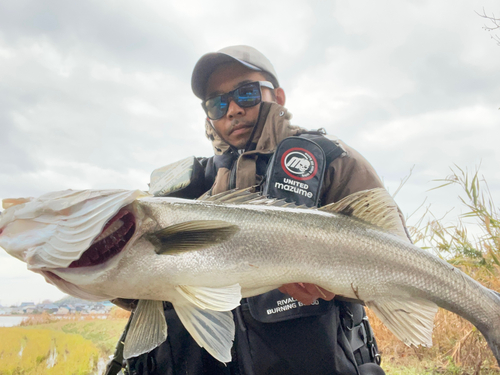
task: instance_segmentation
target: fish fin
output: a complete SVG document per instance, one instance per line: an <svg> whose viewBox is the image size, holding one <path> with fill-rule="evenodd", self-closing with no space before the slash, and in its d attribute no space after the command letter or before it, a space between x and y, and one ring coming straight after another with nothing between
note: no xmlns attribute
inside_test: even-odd
<svg viewBox="0 0 500 375"><path fill-rule="evenodd" d="M486 340L496 360L498 365L500 365L500 326L498 323L497 319L489 319L483 324L477 325L478 330L482 333ZM496 306L500 306L500 293L493 290L488 290L489 293L491 293L491 300Z"/></svg>
<svg viewBox="0 0 500 375"><path fill-rule="evenodd" d="M177 192L187 187L191 182L195 163L197 162L195 156L191 156L181 160L154 170L151 174L149 188L149 194L156 196L165 196L172 193Z"/></svg>
<svg viewBox="0 0 500 375"><path fill-rule="evenodd" d="M422 299L398 299L387 298L374 301L367 301L366 304L389 329L401 340L408 346L412 345L430 347L432 346L432 334L434 322L434 317L438 310L438 306L434 303L430 301Z"/></svg>
<svg viewBox="0 0 500 375"><path fill-rule="evenodd" d="M375 188L354 193L337 202L322 207L317 210L328 212L333 212L355 217L373 225L377 226L408 241L408 238L404 230L397 206L392 197L384 188Z"/></svg>
<svg viewBox="0 0 500 375"><path fill-rule="evenodd" d="M235 333L235 327L233 317L231 311L215 311L202 309L190 303L184 303L180 304L174 304L174 308L183 325L200 347L205 348L213 357L221 362L227 363L231 361L231 348Z"/></svg>
<svg viewBox="0 0 500 375"><path fill-rule="evenodd" d="M217 311L229 311L240 305L241 295L241 288L239 284L236 284L221 288L199 287L183 285L177 286L175 289L190 302L199 308Z"/></svg>
<svg viewBox="0 0 500 375"><path fill-rule="evenodd" d="M125 341L123 354L125 359L136 357L144 353L149 352L164 342L167 337L167 326L164 313L163 304L161 301L147 300L139 300L137 307L134 311L134 315L131 322Z"/></svg>
<svg viewBox="0 0 500 375"><path fill-rule="evenodd" d="M495 327L488 327L488 329L479 329L485 338L496 360L497 360L497 364L500 365L500 349L499 330L497 326L493 326Z"/></svg>
<svg viewBox="0 0 500 375"><path fill-rule="evenodd" d="M251 186L250 188L240 189L235 189L217 194L213 196L209 196L205 194L197 200L208 201L215 203L232 204L242 204L261 205L292 208L299 208L314 209L304 205L298 206L293 202L288 202L283 199L269 198L257 192L254 192L255 188Z"/></svg>
<svg viewBox="0 0 500 375"><path fill-rule="evenodd" d="M207 246L221 243L229 239L239 230L238 226L224 221L216 220L195 220L172 225L153 233L148 233L143 236L155 246L157 254L174 254L192 250L196 250L206 248Z"/></svg>
<svg viewBox="0 0 500 375"><path fill-rule="evenodd" d="M34 199L32 198L7 198L2 200L2 205L3 209L7 209L14 206L25 203L29 202Z"/></svg>
<svg viewBox="0 0 500 375"><path fill-rule="evenodd" d="M259 193L255 193L253 187L242 189L234 189L223 192L212 196L205 194L201 196L198 200L216 202L224 202L226 203L236 198L240 200L250 200L263 196Z"/></svg>

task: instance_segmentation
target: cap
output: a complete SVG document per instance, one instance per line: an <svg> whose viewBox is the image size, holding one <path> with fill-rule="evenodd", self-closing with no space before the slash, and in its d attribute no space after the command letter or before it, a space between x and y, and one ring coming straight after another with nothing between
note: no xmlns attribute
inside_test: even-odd
<svg viewBox="0 0 500 375"><path fill-rule="evenodd" d="M277 88L279 84L276 73L272 64L261 52L252 47L244 45L237 45L224 48L216 52L203 55L198 61L195 66L192 75L192 89L195 95L200 99L204 99L206 85L209 77L214 71L218 65L225 63L236 61L252 70L259 71L263 71L269 73L272 77L271 83Z"/></svg>

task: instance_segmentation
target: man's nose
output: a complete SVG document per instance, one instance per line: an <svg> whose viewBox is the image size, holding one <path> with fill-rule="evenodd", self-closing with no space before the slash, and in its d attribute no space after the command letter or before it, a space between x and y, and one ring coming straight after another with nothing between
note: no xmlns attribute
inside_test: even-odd
<svg viewBox="0 0 500 375"><path fill-rule="evenodd" d="M229 103L229 105L227 113L228 118L233 118L237 116L241 116L245 114L245 112L244 108L241 107L236 104L234 100L230 100Z"/></svg>

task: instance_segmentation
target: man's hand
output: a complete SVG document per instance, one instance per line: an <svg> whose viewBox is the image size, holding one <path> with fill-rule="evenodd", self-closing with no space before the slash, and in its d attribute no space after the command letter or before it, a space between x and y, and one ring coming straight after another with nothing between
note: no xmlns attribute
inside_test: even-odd
<svg viewBox="0 0 500 375"><path fill-rule="evenodd" d="M316 299L321 298L328 301L332 300L336 295L314 284L306 283L293 283L291 284L284 284L278 289L283 293L287 294L306 305L311 305Z"/></svg>

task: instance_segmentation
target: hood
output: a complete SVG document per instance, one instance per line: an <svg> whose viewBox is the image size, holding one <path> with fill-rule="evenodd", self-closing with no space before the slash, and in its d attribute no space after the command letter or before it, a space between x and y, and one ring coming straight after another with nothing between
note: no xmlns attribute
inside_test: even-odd
<svg viewBox="0 0 500 375"><path fill-rule="evenodd" d="M266 102L261 102L260 107L259 116L251 137L250 147L247 147L249 151L269 152L274 150L281 140L287 137L304 133L307 130L297 126L291 125L290 122L292 115L286 108L276 103ZM205 134L212 144L214 155L222 155L230 150L231 146L223 140L215 130L207 118L205 124Z"/></svg>

